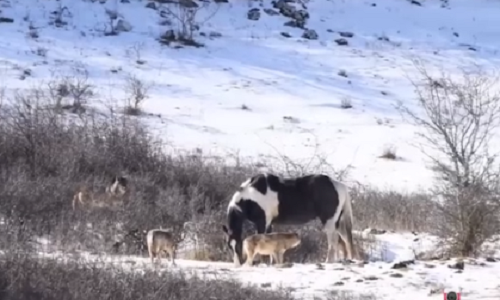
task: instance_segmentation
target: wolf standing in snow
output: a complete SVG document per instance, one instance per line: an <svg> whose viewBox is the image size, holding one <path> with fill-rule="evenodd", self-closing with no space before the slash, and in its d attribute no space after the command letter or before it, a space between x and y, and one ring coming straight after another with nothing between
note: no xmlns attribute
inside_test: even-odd
<svg viewBox="0 0 500 300"><path fill-rule="evenodd" d="M273 258L279 264L283 264L283 257L285 252L289 249L291 249L297 246L301 243L301 239L297 233L284 233L276 232L278 233L258 234L251 235L244 239L243 244L243 254L247 256L246 264L250 266L252 265L254 258L257 254L264 255L271 255L271 265L273 262Z"/></svg>

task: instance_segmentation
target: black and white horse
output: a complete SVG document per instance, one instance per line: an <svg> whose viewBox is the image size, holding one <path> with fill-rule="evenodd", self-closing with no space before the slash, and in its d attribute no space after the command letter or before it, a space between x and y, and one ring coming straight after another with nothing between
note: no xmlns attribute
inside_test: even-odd
<svg viewBox="0 0 500 300"><path fill-rule="evenodd" d="M334 262L331 257L336 255L339 239L345 244L344 253L348 259L352 259L353 250L352 245L352 212L350 195L346 185L325 175L310 175L286 179L270 174L258 174L245 181L234 194L228 206L227 215L227 226L223 224L222 228L227 237L227 243L233 254L234 263L240 266L242 257L242 229L244 220L248 220L256 226L258 233L271 233L273 224L300 225L319 218L323 226L323 231L327 234L328 248L326 263Z"/></svg>

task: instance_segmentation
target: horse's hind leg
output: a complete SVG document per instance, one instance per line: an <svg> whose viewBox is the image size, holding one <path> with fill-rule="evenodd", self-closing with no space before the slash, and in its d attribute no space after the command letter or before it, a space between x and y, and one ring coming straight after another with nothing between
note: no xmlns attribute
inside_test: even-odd
<svg viewBox="0 0 500 300"><path fill-rule="evenodd" d="M332 218L326 222L322 230L326 233L328 246L327 255L325 263L331 263L335 261L336 259L338 247L339 239L339 235L337 231L336 225Z"/></svg>
<svg viewBox="0 0 500 300"><path fill-rule="evenodd" d="M344 255L344 259L352 260L354 252L353 245L352 229L346 224L345 220L341 219L339 223L338 231L341 244Z"/></svg>
<svg viewBox="0 0 500 300"><path fill-rule="evenodd" d="M336 259L336 252L338 247L339 237L339 236L336 230L334 230L326 232L328 245L327 255L325 263L333 263Z"/></svg>
<svg viewBox="0 0 500 300"><path fill-rule="evenodd" d="M337 252L337 257L340 257L340 250L342 250L342 256L345 260L347 257L347 250L346 245L339 232L339 244L340 246Z"/></svg>

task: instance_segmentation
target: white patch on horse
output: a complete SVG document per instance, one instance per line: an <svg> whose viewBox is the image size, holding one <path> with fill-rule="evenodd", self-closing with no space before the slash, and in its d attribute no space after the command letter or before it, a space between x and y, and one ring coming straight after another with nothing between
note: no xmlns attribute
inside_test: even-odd
<svg viewBox="0 0 500 300"><path fill-rule="evenodd" d="M327 255L325 263L329 263L336 260L337 254L339 234L335 224L340 218L340 214L345 207L346 202L350 201L350 196L347 189L347 186L342 183L338 182L332 179L331 181L338 194L339 203L337 208L333 217L327 220L323 229L327 236L328 244L328 248ZM352 220L352 210L349 206L344 213L349 214Z"/></svg>
<svg viewBox="0 0 500 300"><path fill-rule="evenodd" d="M340 214L342 210L343 209L348 197L349 197L346 185L343 184L332 179L332 183L338 194L338 197L339 201L338 206L333 217L328 220L325 224L324 229L325 232L332 232L336 230L335 224L339 219Z"/></svg>
<svg viewBox="0 0 500 300"><path fill-rule="evenodd" d="M248 179L239 186L242 188L244 188L250 185L251 179L250 177L249 179Z"/></svg>
<svg viewBox="0 0 500 300"><path fill-rule="evenodd" d="M238 190L233 196L227 208L228 212L233 208L239 210L237 211L241 211L241 208L237 205L242 198L240 193ZM240 185L240 189L244 189L250 185L251 179L250 177L249 179L248 179Z"/></svg>
<svg viewBox="0 0 500 300"><path fill-rule="evenodd" d="M233 207L241 211L241 208L237 204L243 199L247 199L252 201L256 203L264 210L266 219L266 228L270 225L273 219L278 216L278 205L279 205L277 192L271 191L268 185L266 194L262 194L257 190L250 184L250 178L241 185L242 190L235 193L232 198L228 207L228 211Z"/></svg>

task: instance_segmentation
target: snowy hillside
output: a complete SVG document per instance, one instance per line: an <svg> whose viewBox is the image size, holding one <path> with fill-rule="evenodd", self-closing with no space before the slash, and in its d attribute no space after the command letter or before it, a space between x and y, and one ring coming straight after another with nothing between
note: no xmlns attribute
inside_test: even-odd
<svg viewBox="0 0 500 300"><path fill-rule="evenodd" d="M88 72L88 82L96 87L98 94L90 100L90 105L102 109L111 102L123 105L126 94L126 78L134 75L151 88L142 108L148 115L140 117L154 130L178 147L198 147L208 154L238 154L242 156L287 155L300 162L319 154L326 157L335 168L343 168L351 164L350 180L410 190L429 185L432 175L424 165L422 154L408 142L414 140L414 128L405 124L393 106L398 99L411 104L415 94L406 76L412 77L414 69L409 59L418 58L430 65L449 70L475 63L489 69L498 63L498 30L495 26L500 6L496 1L452 1L448 4L438 0L416 1L395 0L377 1L309 1L304 4L309 15L306 27L315 31L307 33L311 39L302 38L305 29L291 27L291 18L280 15L269 1L231 1L227 3L201 3L196 17L200 30L194 32L194 39L206 46L199 48L160 45L157 39L180 22L168 13L168 4L152 3L145 1L42 1L2 0L1 4L0 43L0 85L8 90L29 88L66 76L83 79L82 72ZM107 36L111 29L109 12L118 11L119 30L131 30L114 36ZM393 161L378 158L386 148L395 148L400 159ZM343 104L353 104L351 109L343 109ZM180 14L171 7L171 13Z"/></svg>
<svg viewBox="0 0 500 300"><path fill-rule="evenodd" d="M139 118L157 134L178 148L199 148L206 154L246 157L260 163L278 163L273 157L284 155L304 164L312 157L324 157L335 168L351 167L348 180L403 190L415 190L432 185L432 172L426 167L424 156L413 145L416 128L404 122L394 106L398 100L410 106L415 104L415 95L410 80L418 76L411 60L423 61L430 70L444 70L453 74L460 68L476 65L492 72L500 63L500 28L497 24L500 13L500 2L495 0L352 0L206 1L182 0L183 5L199 7L193 17L168 0L95 0L0 0L0 97L0 101L13 96L15 91L43 87L68 78L83 85L90 84L94 93L84 95L86 108L107 114L110 105L118 105L123 109L131 95L131 82L147 86L147 97L140 105L141 113L130 118ZM279 284L294 289L294 295L307 298L336 289L371 292L385 299L399 299L402 295L415 299L442 299L442 288L461 289L466 293L463 299L496 299L500 296L498 252L488 260L468 261L464 272L449 267L450 261L418 262L401 271L391 270L393 262L415 259L415 252L429 250L427 237L390 232L377 237L378 262L346 267L338 263L319 271L314 264L295 265L289 269L272 269L268 275L274 279L271 285L259 270L233 269L230 264L180 261L180 267L204 274L238 278L245 282L279 288ZM193 32L195 46L175 41L181 19L191 18L197 27ZM137 267L150 262L143 258L122 257L113 262ZM388 147L396 150L397 160L379 158ZM429 296L431 288L439 291Z"/></svg>

